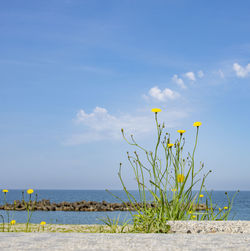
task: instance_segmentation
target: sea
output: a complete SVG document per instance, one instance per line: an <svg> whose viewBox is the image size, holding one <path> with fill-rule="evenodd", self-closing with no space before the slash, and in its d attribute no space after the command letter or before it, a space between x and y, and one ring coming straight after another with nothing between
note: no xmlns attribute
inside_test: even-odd
<svg viewBox="0 0 250 251"><path fill-rule="evenodd" d="M30 222L33 223L39 223L44 220L48 224L103 224L102 218L104 220L107 216L112 219L117 219L118 216L121 222L131 219L130 213L126 211L98 212L83 212L61 211L33 211ZM122 190L111 190L108 192L105 190L35 190L32 196L33 200L35 198L34 194L38 194L38 200L47 199L53 202L57 203L65 201L70 202L83 201L81 200L90 201L96 201L100 202L104 201L109 202L122 202L114 196L116 196L124 201L128 201L126 193ZM240 191L236 196L234 200L233 206L228 219L231 220L250 220L250 191ZM227 205L227 196L225 195L225 191L212 191L212 202L222 208ZM25 223L27 220L27 211L9 211L9 220L16 220L17 223ZM6 195L6 199L8 203L13 203L14 200L22 200L22 190L10 190ZM137 199L139 199L138 191L130 190L129 192ZM5 222L7 221L7 212L3 210L0 210L0 215L4 216ZM0 205L4 204L3 192L0 196ZM235 191L228 191L228 196L231 198L235 193ZM28 200L28 196L25 190L25 199ZM146 198L150 200L150 194L148 194ZM203 199L203 203L205 200L205 195Z"/></svg>

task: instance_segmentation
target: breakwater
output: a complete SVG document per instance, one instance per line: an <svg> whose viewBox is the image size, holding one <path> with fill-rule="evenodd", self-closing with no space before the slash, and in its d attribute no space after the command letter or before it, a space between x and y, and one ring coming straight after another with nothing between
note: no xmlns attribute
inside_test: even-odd
<svg viewBox="0 0 250 251"><path fill-rule="evenodd" d="M104 201L100 202L92 201L86 201L68 202L64 201L59 203L50 202L50 200L44 199L40 201L31 201L29 207L30 208L35 211L88 211L92 212L99 211L136 211L130 202L122 203L111 203ZM0 210L6 210L23 211L27 209L27 202L23 201L15 200L13 204L8 203L4 205L0 205ZM206 204L200 204L195 208L192 209L197 211L206 209ZM155 207L155 203L149 203L145 206L150 207ZM137 208L142 208L143 204L138 202L136 205Z"/></svg>

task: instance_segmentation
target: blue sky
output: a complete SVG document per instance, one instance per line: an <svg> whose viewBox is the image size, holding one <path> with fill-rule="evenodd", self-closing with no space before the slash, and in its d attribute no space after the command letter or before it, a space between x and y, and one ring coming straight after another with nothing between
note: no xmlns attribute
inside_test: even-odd
<svg viewBox="0 0 250 251"><path fill-rule="evenodd" d="M134 134L138 142L152 149L155 138L154 122L151 108L158 107L164 111L159 116L160 121L166 121L168 132L177 137L176 129L186 129L187 149L191 149L194 139L195 131L191 124L195 121L202 121L196 161L205 161L205 170L213 170L207 181L207 188L226 190L250 190L249 134L250 82L250 1L201 1L197 0L155 1L128 0L124 1L67 0L19 1L1 1L0 8L0 164L1 171L0 183L3 188L94 189L121 189L117 174L119 163L123 162L123 172L128 188L135 188L131 169L126 160L126 150L132 150L121 137L120 128L124 128L126 132Z"/></svg>

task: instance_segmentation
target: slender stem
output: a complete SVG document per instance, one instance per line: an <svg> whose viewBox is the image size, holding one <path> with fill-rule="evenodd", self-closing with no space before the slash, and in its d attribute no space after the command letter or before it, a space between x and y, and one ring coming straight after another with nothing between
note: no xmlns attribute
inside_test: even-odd
<svg viewBox="0 0 250 251"><path fill-rule="evenodd" d="M3 233L4 232L5 222L4 224L4 219L3 215L0 215L0 216L2 219L3 224L2 229Z"/></svg>

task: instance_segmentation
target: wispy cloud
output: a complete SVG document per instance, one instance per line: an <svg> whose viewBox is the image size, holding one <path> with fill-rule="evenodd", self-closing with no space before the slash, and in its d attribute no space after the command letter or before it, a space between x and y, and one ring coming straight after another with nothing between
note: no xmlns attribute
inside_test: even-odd
<svg viewBox="0 0 250 251"><path fill-rule="evenodd" d="M80 110L77 114L74 120L76 126L82 128L82 132L74 134L68 139L64 143L67 145L75 145L89 142L105 140L115 140L122 139L121 132L122 127L127 134L137 133L135 134L140 137L143 133L144 136L152 133L155 129L155 124L153 121L151 113L144 114L136 116L131 115L127 114L127 115L116 116L112 115L104 108L100 107L96 107L93 112L88 114L84 110ZM180 120L188 116L188 112L183 110L172 110L168 110L161 113L161 117L163 120L168 122L167 125L170 128L174 127L179 125Z"/></svg>
<svg viewBox="0 0 250 251"><path fill-rule="evenodd" d="M172 77L172 81L177 84L180 88L185 89L187 88L185 84L184 83L183 79L178 77L178 75L176 74Z"/></svg>
<svg viewBox="0 0 250 251"><path fill-rule="evenodd" d="M188 72L184 74L185 77L192 81L196 81L196 78L194 72Z"/></svg>
<svg viewBox="0 0 250 251"><path fill-rule="evenodd" d="M244 67L237 63L234 63L233 65L233 69L238 77L243 78L249 77L247 76L250 75L250 63L248 64Z"/></svg>

